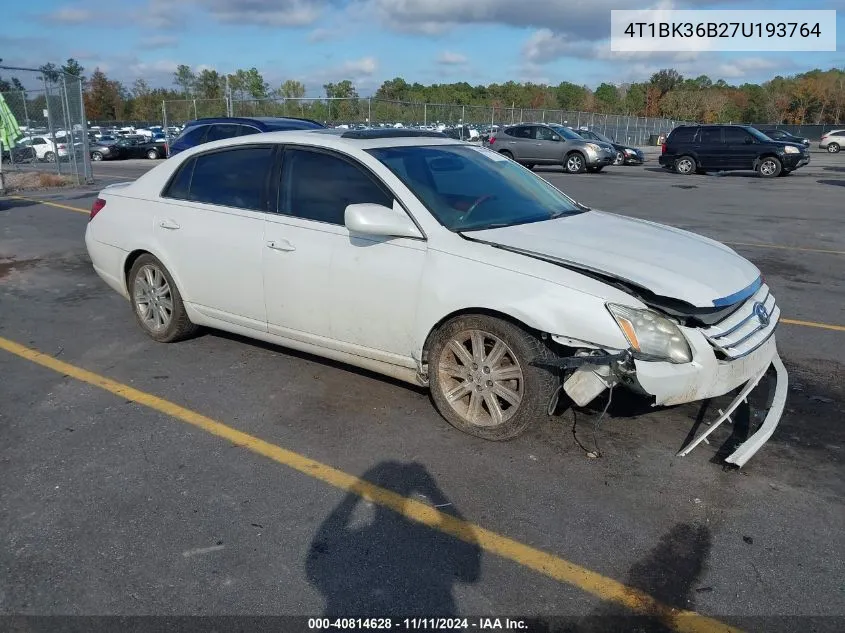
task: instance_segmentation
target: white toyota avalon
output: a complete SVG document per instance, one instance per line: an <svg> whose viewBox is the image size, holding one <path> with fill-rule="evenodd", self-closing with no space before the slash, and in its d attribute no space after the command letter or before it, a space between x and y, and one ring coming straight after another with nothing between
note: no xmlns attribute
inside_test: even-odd
<svg viewBox="0 0 845 633"><path fill-rule="evenodd" d="M106 186L93 205L85 241L97 274L131 303L138 325L156 341L173 342L191 335L198 326L217 328L337 360L430 388L435 405L448 423L472 435L497 441L514 437L552 410L561 397L583 407L607 390L622 387L637 392L656 406L692 402L738 391L715 422L680 453L686 454L735 410L770 369L778 381L764 421L726 460L741 467L770 438L784 410L788 378L777 353L774 332L781 313L755 265L713 240L670 227L593 210L576 202L530 171L492 151L423 130L388 129L291 131L252 135L205 144L179 154L132 182Z"/></svg>

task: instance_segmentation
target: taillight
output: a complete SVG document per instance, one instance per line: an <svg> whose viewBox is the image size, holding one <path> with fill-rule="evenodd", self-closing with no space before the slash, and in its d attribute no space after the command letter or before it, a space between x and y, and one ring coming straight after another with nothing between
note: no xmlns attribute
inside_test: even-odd
<svg viewBox="0 0 845 633"><path fill-rule="evenodd" d="M495 142L496 138L495 136L491 136L488 141L488 143L492 145Z"/></svg>
<svg viewBox="0 0 845 633"><path fill-rule="evenodd" d="M665 142L661 144L661 153L664 154L666 153L667 144Z"/></svg>
<svg viewBox="0 0 845 633"><path fill-rule="evenodd" d="M57 145L58 149L66 149L67 146L64 144L59 144Z"/></svg>
<svg viewBox="0 0 845 633"><path fill-rule="evenodd" d="M98 198L93 202L89 218L89 223L106 205L106 200Z"/></svg>

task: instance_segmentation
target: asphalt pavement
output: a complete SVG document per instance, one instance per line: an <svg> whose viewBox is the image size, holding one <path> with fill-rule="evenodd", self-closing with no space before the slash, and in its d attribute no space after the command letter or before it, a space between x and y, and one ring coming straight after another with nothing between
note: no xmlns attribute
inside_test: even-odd
<svg viewBox="0 0 845 633"><path fill-rule="evenodd" d="M175 345L156 344L136 328L129 305L94 275L82 241L87 217L97 187L29 196L58 206L0 197L0 348L0 510L0 614L272 614L380 616L392 608L417 616L565 616L571 631L605 630L608 617L634 613L618 591L618 582L670 609L692 610L747 631L842 630L845 617L843 445L845 306L845 236L841 229L845 155L814 154L811 165L786 177L767 181L748 174L678 176L659 169L656 163L573 176L556 169L537 169L548 180L588 206L687 228L731 244L761 268L783 311L777 342L792 379L787 411L773 439L740 471L724 469L717 455L730 440L728 425L686 458L675 458L702 407L696 405L652 410L620 397L597 427L598 410L571 412L540 423L512 443L490 443L465 436L448 426L433 409L426 392L332 362L214 331ZM94 165L100 184L138 177L154 161L124 161ZM342 478L349 475L399 494L409 505L385 510L385 500ZM685 627L662 612L647 631ZM199 413L243 436L195 423ZM245 437L258 439L287 452L260 451ZM698 630L726 630L708 620ZM439 513L431 518L414 501ZM537 550L553 557L540 565Z"/></svg>

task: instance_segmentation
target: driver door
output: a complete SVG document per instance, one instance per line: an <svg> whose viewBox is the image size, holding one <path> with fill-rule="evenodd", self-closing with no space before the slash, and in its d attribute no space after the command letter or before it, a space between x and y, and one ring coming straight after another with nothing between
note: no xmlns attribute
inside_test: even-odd
<svg viewBox="0 0 845 633"><path fill-rule="evenodd" d="M551 129L543 126L534 126L534 134L536 141L537 154L536 155L537 159L544 162L553 162L557 163L561 161L563 153L561 137Z"/></svg>

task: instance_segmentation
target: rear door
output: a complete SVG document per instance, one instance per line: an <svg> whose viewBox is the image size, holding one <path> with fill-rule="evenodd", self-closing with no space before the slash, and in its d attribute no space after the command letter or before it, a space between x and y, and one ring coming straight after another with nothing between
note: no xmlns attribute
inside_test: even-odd
<svg viewBox="0 0 845 633"><path fill-rule="evenodd" d="M497 144L500 137L503 141L504 147L499 148L500 151L504 149L511 152L515 159L528 161L535 157L536 148L533 130L533 126L525 125L519 125L511 127L505 129L502 135L497 136Z"/></svg>
<svg viewBox="0 0 845 633"><path fill-rule="evenodd" d="M754 168L754 162L760 148L759 144L754 137L745 130L738 127L725 127L723 130L723 138L726 149L725 154L725 159L726 167L732 169L737 169L750 170Z"/></svg>
<svg viewBox="0 0 845 633"><path fill-rule="evenodd" d="M694 144L701 168L712 170L718 170L727 168L726 159L726 149L722 139L722 127L718 126L704 126L700 128Z"/></svg>
<svg viewBox="0 0 845 633"><path fill-rule="evenodd" d="M165 264L175 277L185 300L206 316L239 326L260 331L267 330L262 268L265 217L268 207L268 181L274 162L275 148L271 145L242 145L203 153L191 158L182 166L165 191L162 202L157 206L154 224L155 237Z"/></svg>

